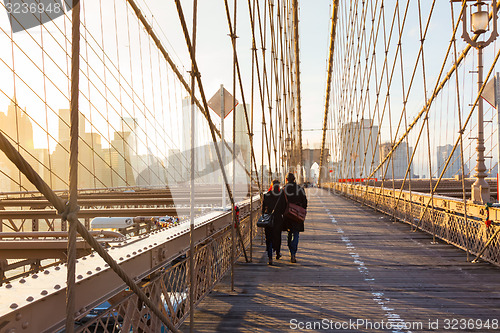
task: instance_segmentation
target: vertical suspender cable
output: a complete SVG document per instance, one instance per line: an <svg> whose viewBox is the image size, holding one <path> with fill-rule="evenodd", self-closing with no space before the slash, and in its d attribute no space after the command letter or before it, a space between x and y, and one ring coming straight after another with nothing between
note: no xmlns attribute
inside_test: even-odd
<svg viewBox="0 0 500 333"><path fill-rule="evenodd" d="M253 138L254 116L254 87L255 55L255 44L253 39L252 46L251 74L251 99L250 101L251 105L251 109L250 130L249 137L252 148L253 146ZM254 237L253 222L253 185L252 181L253 169L253 165L254 164L250 163L250 193L250 242L249 259L251 263L253 259L253 241ZM250 16L253 17L254 15L255 6L249 8ZM251 27L253 33L254 30L254 21L252 18L251 23ZM254 159L255 164L257 167L257 162L255 158ZM257 175L256 179L259 180L258 175Z"/></svg>
<svg viewBox="0 0 500 333"><path fill-rule="evenodd" d="M297 102L296 106L297 112L296 117L297 115L298 133L299 164L298 181L299 183L303 181L303 176L302 167L303 163L302 146L302 132L301 109L301 104L300 81L300 68L299 45L299 36L298 25L299 21L298 14L298 0L293 0L293 14L294 30L295 62L296 76Z"/></svg>
<svg viewBox="0 0 500 333"><path fill-rule="evenodd" d="M78 130L79 126L78 122L79 118L78 102L79 92L79 72L80 42L80 4L79 0L73 0L72 21L72 45L71 68L71 80L70 131L70 155L69 178L69 203L66 208L66 212L64 220L67 220L68 214L74 214L76 219L77 206L78 184ZM75 223L69 223L68 246L67 279L66 300L66 332L70 333L74 332L75 296L76 249L76 243L77 227Z"/></svg>
<svg viewBox="0 0 500 333"><path fill-rule="evenodd" d="M235 203L233 202L231 209L232 214L231 233L231 243L232 247L231 258L231 290L234 291L234 269L236 257L235 227L236 220ZM235 156L236 122L236 107L233 111L232 146L233 153L232 160L232 188L235 189ZM233 48L233 74L232 78L233 82L232 88L233 96L232 106L236 105L236 62L236 47ZM233 46L237 45L236 44L236 21L237 5L236 0L234 0L234 28L230 31L230 35L232 42ZM245 247L243 242L242 246Z"/></svg>
<svg viewBox="0 0 500 333"><path fill-rule="evenodd" d="M459 79L458 75L458 71L455 71L455 76L457 104L457 112L459 129L460 151L461 174L462 194L462 199L464 210L464 221L466 226L468 225L467 202L465 188L465 167L464 160L463 141L462 118L462 110L460 98ZM456 33L456 29L454 29L453 37L454 63L457 64L457 53L455 33ZM452 27L455 21L454 17L453 4L454 3L450 2L451 9ZM467 261L469 261L469 243L467 240L466 249ZM468 241L468 227L466 227L466 238Z"/></svg>
<svg viewBox="0 0 500 333"><path fill-rule="evenodd" d="M203 105L205 111L205 115L208 121L213 142L218 161L221 168L223 178L232 206L235 204L228 178L225 172L223 162L217 142L215 131L215 126L212 121L210 115L208 111L208 105L203 87L199 73L196 78L202 99ZM180 0L175 0L176 7L178 12L187 46L189 51L191 60L195 70L199 72L196 60L192 52L192 48L191 39L188 32ZM237 224L237 230L243 253L247 262L248 262L248 258L240 230ZM130 2L134 0L126 0ZM147 25L147 22L143 24ZM142 13L141 16L143 18Z"/></svg>
<svg viewBox="0 0 500 333"><path fill-rule="evenodd" d="M191 122L190 144L191 148L190 153L190 229L190 241L189 264L190 279L189 294L190 332L194 332L194 295L195 285L194 262L194 240L193 238L194 226L195 187L194 181L195 173L195 117L194 96L197 72L195 70L194 65L192 62L191 71L190 118ZM197 0L193 0L193 15L192 48L193 56L195 56L196 50L197 15Z"/></svg>
<svg viewBox="0 0 500 333"><path fill-rule="evenodd" d="M332 19L330 35L329 57L328 62L327 82L325 102L325 106L322 137L321 151L318 180L318 186L320 186L323 175L323 171L325 159L324 155L325 153L325 145L327 125L328 116L329 104L331 89L332 76L333 68L333 58L335 39L336 31L339 0L334 0L333 4L332 13Z"/></svg>

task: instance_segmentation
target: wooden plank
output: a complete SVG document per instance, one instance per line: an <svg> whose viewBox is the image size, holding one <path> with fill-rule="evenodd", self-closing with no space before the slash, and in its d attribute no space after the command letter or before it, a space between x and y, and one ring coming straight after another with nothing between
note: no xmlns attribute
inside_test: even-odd
<svg viewBox="0 0 500 333"><path fill-rule="evenodd" d="M315 323L332 325L361 320L379 323L383 321L392 325L418 325L404 331L444 331L448 320L474 320L474 325L500 319L500 268L486 263L472 264L467 262L465 252L442 242L434 244L431 236L421 232L411 232L407 224L393 223L390 218L344 198L331 195L321 190L309 189L308 193L309 209L305 232L301 233L296 265L290 263L284 233L282 252L285 256L273 266L268 266L264 248L257 240L254 246L254 262L247 264L240 261L236 267L234 292L230 290L229 278L224 279L196 310L194 332L279 332L294 331L298 324L311 325ZM359 326L341 330L348 332L371 331L368 326ZM189 322L185 322L180 330L189 332ZM487 331L476 326L476 331ZM438 327L429 327L437 323Z"/></svg>

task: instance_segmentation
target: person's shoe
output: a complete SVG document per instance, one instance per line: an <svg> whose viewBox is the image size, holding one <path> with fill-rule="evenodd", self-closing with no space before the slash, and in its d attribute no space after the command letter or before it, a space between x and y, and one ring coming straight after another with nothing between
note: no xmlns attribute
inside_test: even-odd
<svg viewBox="0 0 500 333"><path fill-rule="evenodd" d="M282 257L280 253L277 253L276 256L276 260L278 260Z"/></svg>
<svg viewBox="0 0 500 333"><path fill-rule="evenodd" d="M272 257L269 257L268 264L269 265L273 265L273 261Z"/></svg>
<svg viewBox="0 0 500 333"><path fill-rule="evenodd" d="M291 263L296 263L297 262L296 259L295 255L291 255L291 261L290 259Z"/></svg>

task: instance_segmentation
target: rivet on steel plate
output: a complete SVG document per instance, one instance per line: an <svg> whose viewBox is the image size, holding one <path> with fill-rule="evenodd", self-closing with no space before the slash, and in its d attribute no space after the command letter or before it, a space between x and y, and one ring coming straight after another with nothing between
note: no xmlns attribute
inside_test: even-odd
<svg viewBox="0 0 500 333"><path fill-rule="evenodd" d="M81 275L79 275L78 274L77 279L81 279L84 277Z"/></svg>
<svg viewBox="0 0 500 333"><path fill-rule="evenodd" d="M37 276L39 275L36 274L32 275L33 280L34 279L37 279L39 277Z"/></svg>
<svg viewBox="0 0 500 333"><path fill-rule="evenodd" d="M45 270L44 273L45 274L50 274L50 271L49 270Z"/></svg>
<svg viewBox="0 0 500 333"><path fill-rule="evenodd" d="M101 268L100 267L96 267L96 271L101 271Z"/></svg>
<svg viewBox="0 0 500 333"><path fill-rule="evenodd" d="M57 271L61 269L58 265L56 268L55 266L55 270L57 270Z"/></svg>
<svg viewBox="0 0 500 333"><path fill-rule="evenodd" d="M129 254L127 254L126 257L129 258L132 256Z"/></svg>
<svg viewBox="0 0 500 333"><path fill-rule="evenodd" d="M44 296L48 294L47 290L42 290L41 293L41 295L45 295Z"/></svg>
<svg viewBox="0 0 500 333"><path fill-rule="evenodd" d="M21 279L19 282L19 283L23 283L22 284L26 282L26 280L25 279Z"/></svg>
<svg viewBox="0 0 500 333"><path fill-rule="evenodd" d="M55 285L54 288L55 289L57 290L61 288L61 286L59 285Z"/></svg>
<svg viewBox="0 0 500 333"><path fill-rule="evenodd" d="M8 289L12 288L12 285L11 284L7 284L6 287Z"/></svg>
<svg viewBox="0 0 500 333"><path fill-rule="evenodd" d="M87 275L91 275L92 273L92 271L88 271L87 274Z"/></svg>
<svg viewBox="0 0 500 333"><path fill-rule="evenodd" d="M35 299L31 296L29 296L26 300L26 301L31 302Z"/></svg>
<svg viewBox="0 0 500 333"><path fill-rule="evenodd" d="M15 309L19 306L15 303L12 303L10 306L11 309Z"/></svg>

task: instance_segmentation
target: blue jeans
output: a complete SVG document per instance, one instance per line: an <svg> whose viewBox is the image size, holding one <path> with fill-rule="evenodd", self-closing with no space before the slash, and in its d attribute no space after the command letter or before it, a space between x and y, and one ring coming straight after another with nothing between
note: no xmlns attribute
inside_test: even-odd
<svg viewBox="0 0 500 333"><path fill-rule="evenodd" d="M269 228L265 228L266 249L269 258L271 258L273 253L273 244L272 240L273 233L273 229Z"/></svg>
<svg viewBox="0 0 500 333"><path fill-rule="evenodd" d="M297 231L288 231L288 245L290 252L291 255L295 255L297 251L298 247L299 237L299 232Z"/></svg>

